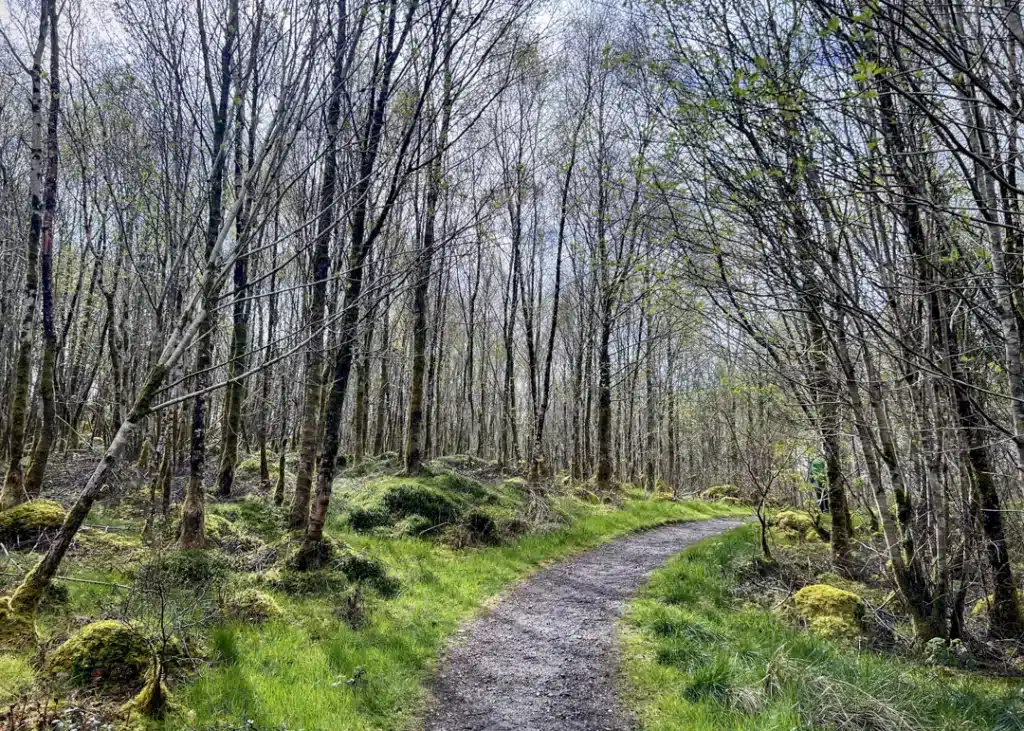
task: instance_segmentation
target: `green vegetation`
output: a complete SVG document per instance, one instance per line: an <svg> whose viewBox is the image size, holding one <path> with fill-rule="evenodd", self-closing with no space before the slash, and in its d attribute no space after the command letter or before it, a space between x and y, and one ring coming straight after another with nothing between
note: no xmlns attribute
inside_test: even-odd
<svg viewBox="0 0 1024 731"><path fill-rule="evenodd" d="M23 543L33 541L42 533L59 529L64 521L66 513L60 504L51 500L32 500L0 512L0 542L11 544Z"/></svg>
<svg viewBox="0 0 1024 731"><path fill-rule="evenodd" d="M932 728L962 731L1021 728L1024 699L1014 683L927 662L868 651L806 631L779 612L757 603L758 591L750 591L746 601L739 595L758 550L756 526L748 526L693 546L656 573L640 598L631 604L624 628L624 668L629 702L646 731L743 731L791 729L888 731ZM860 600L817 586L806 598L822 599L813 603L842 615Z"/></svg>
<svg viewBox="0 0 1024 731"><path fill-rule="evenodd" d="M13 702L21 694L29 689L33 683L34 677L30 663L26 658L8 654L0 654L0 707Z"/></svg>
<svg viewBox="0 0 1024 731"><path fill-rule="evenodd" d="M807 622L810 629L824 636L836 639L854 639L862 632L862 621L865 610L864 601L855 593L826 584L814 584L801 588L793 597L793 608L796 614Z"/></svg>
<svg viewBox="0 0 1024 731"><path fill-rule="evenodd" d="M89 624L73 635L50 655L47 662L47 670L65 677L72 683L83 685L101 682L116 683L131 683L150 666L152 654L144 637L136 630L120 621L106 620Z"/></svg>
<svg viewBox="0 0 1024 731"><path fill-rule="evenodd" d="M357 533L348 528L348 514L340 514L331 521L335 543L345 543L360 555L373 556L402 584L398 596L388 601L378 594L354 595L335 586L329 591L279 591L275 596L285 618L258 626L235 624L216 629L213 640L220 660L202 671L198 679L176 693L186 712L171 723L178 728L208 728L249 719L257 728L376 729L402 729L423 705L423 685L446 638L488 599L544 562L581 551L625 533L672 521L697 519L735 513L731 507L649 500L634 494L620 506L597 505L570 498L555 499L553 506L563 520L560 526L524 536L507 545L459 550L445 542L371 533ZM369 499L406 480L371 486ZM299 573L275 569L277 576L297 577ZM355 622L352 614L365 611L366 618ZM433 494L438 482L427 480Z"/></svg>

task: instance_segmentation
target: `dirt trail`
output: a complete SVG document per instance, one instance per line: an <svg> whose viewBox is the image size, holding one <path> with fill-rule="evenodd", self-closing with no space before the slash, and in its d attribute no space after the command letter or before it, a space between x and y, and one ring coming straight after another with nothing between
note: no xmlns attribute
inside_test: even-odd
<svg viewBox="0 0 1024 731"><path fill-rule="evenodd" d="M652 571L689 544L740 525L741 521L723 519L675 524L622 538L543 570L510 592L490 613L463 626L443 660L433 690L434 702L425 724L425 731L622 731L631 727L628 715L619 708L614 687L618 668L615 650L615 625L626 603Z"/></svg>

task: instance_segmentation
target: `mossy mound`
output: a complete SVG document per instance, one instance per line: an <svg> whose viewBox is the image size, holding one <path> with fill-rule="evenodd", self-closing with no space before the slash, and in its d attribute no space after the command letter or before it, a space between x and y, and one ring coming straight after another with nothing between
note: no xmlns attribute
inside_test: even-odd
<svg viewBox="0 0 1024 731"><path fill-rule="evenodd" d="M265 573L263 579L268 587L292 596L314 596L332 594L338 594L345 591L349 584L348 578L339 570L332 568L324 568L309 570L298 570L284 566L279 566L271 569Z"/></svg>
<svg viewBox="0 0 1024 731"><path fill-rule="evenodd" d="M259 549L262 545L262 541L236 526L230 521L222 516L208 512L205 516L205 532L208 541L225 551L232 552L245 552Z"/></svg>
<svg viewBox="0 0 1024 731"><path fill-rule="evenodd" d="M399 519L412 515L418 515L428 519L435 525L453 521L460 510L454 499L443 491L431 485L420 482L406 482L395 486L384 495L383 506L389 515Z"/></svg>
<svg viewBox="0 0 1024 731"><path fill-rule="evenodd" d="M809 628L819 634L834 639L852 639L862 634L865 605L863 601L857 594L825 584L814 584L801 588L793 597L793 609L798 616L806 621Z"/></svg>
<svg viewBox="0 0 1024 731"><path fill-rule="evenodd" d="M400 588L400 583L397 578L390 575L383 564L374 558L363 555L350 550L346 550L340 554L336 562L337 566L350 582L357 583L365 583L376 589L383 596L389 598L397 595Z"/></svg>
<svg viewBox="0 0 1024 731"><path fill-rule="evenodd" d="M729 484L722 484L710 487L701 494L702 499L708 501L720 501L726 498L732 498L738 500L742 498L739 490L736 486Z"/></svg>
<svg viewBox="0 0 1024 731"><path fill-rule="evenodd" d="M774 519L775 527L781 531L784 538L792 540L804 540L813 541L819 538L812 519L807 513L791 510L779 512Z"/></svg>
<svg viewBox="0 0 1024 731"><path fill-rule="evenodd" d="M152 662L152 654L146 641L136 630L118 621L106 620L87 625L73 635L54 652L47 661L47 669L77 685L100 683L127 684L134 683Z"/></svg>
<svg viewBox="0 0 1024 731"><path fill-rule="evenodd" d="M0 596L0 648L11 649L25 647L35 644L36 640L35 626L31 616L14 612L11 608L9 598Z"/></svg>
<svg viewBox="0 0 1024 731"><path fill-rule="evenodd" d="M430 529L452 524L473 505L497 501L496 497L474 479L457 473L413 478L386 478L368 483L355 495L354 505L348 512L348 523L355 531L366 532L383 526L394 526L404 520L415 517L414 526L420 534Z"/></svg>
<svg viewBox="0 0 1024 731"><path fill-rule="evenodd" d="M282 610L274 598L265 592L255 589L245 589L232 596L226 603L224 609L225 616L230 619L255 624L261 624L282 616Z"/></svg>
<svg viewBox="0 0 1024 731"><path fill-rule="evenodd" d="M34 543L43 533L54 533L60 529L66 517L66 512L60 504L51 500L32 500L0 512L0 541L9 546L16 546L28 543Z"/></svg>
<svg viewBox="0 0 1024 731"><path fill-rule="evenodd" d="M231 567L222 555L203 549L188 549L190 550L171 551L158 555L151 561L139 567L136 573L136 582L142 586L153 586L167 584L197 588L209 586L226 579Z"/></svg>

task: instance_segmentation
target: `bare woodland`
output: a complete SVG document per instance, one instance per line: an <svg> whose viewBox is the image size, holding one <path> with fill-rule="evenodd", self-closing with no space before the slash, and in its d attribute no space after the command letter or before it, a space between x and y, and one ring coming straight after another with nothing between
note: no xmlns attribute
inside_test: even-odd
<svg viewBox="0 0 1024 731"><path fill-rule="evenodd" d="M542 4L529 0L23 0L0 14L0 455L5 509L42 494L58 467L74 457L72 506L58 536L0 609L0 623L31 615L92 508L126 470L142 476L132 489L152 494L153 521L177 521L176 547L203 548L205 504L234 495L237 465L249 455L259 459L259 495L285 508L301 558L316 563L339 470L393 452L412 475L436 455L468 454L522 473L538 490L568 480L607 495L626 483L675 497L727 482L779 503L818 504L804 484L808 461L819 453L826 462L831 561L844 572L858 543L849 514L861 510L883 534L892 581L923 640L961 636L970 586L990 594L989 632L1005 639L1024 634L1019 594L1024 465L1024 194L1019 179L1024 99L1024 28L1016 3L806 0ZM289 452L299 454L294 480L282 468Z"/></svg>

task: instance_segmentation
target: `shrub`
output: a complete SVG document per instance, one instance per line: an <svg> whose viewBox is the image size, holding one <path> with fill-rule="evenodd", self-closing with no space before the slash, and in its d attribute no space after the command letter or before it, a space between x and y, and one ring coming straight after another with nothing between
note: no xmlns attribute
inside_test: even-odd
<svg viewBox="0 0 1024 731"><path fill-rule="evenodd" d="M22 543L33 542L42 534L59 530L66 516L66 512L60 504L51 500L32 500L0 512L0 541L9 545Z"/></svg>
<svg viewBox="0 0 1024 731"><path fill-rule="evenodd" d="M62 644L49 658L46 666L51 672L67 677L72 683L80 685L99 682L110 683L129 683L138 679L151 663L152 653L144 638L134 629L118 621L106 620L87 625Z"/></svg>

